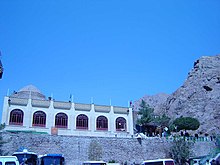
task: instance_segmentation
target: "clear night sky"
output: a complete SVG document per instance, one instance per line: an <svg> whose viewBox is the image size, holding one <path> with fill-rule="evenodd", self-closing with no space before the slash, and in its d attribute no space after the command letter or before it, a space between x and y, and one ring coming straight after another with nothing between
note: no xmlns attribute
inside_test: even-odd
<svg viewBox="0 0 220 165"><path fill-rule="evenodd" d="M4 69L3 77L0 81L0 107L2 107L3 99L8 89L12 92L30 84L34 85L48 97L52 93L55 99L61 101L68 101L71 93L74 97L74 102L89 103L92 96L95 104L108 104L111 97L112 105L127 106L128 101L138 99L145 95L151 95L162 92L170 94L183 84L196 59L204 55L212 56L220 53L220 0L214 0L148 0L142 0L136 1L124 0L22 0L0 0L0 47Z"/></svg>

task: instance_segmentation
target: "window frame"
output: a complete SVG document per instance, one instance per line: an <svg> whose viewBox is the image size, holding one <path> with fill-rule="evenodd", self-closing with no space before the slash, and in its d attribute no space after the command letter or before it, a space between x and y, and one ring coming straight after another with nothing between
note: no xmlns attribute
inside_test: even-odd
<svg viewBox="0 0 220 165"><path fill-rule="evenodd" d="M14 109L10 112L9 125L18 125L22 126L23 125L24 113L21 109Z"/></svg>
<svg viewBox="0 0 220 165"><path fill-rule="evenodd" d="M55 128L63 128L67 129L68 127L68 115L62 112L58 113L55 115Z"/></svg>
<svg viewBox="0 0 220 165"><path fill-rule="evenodd" d="M123 117L118 117L118 119L117 117L115 121L116 127L116 131L127 131L127 123L125 118Z"/></svg>
<svg viewBox="0 0 220 165"><path fill-rule="evenodd" d="M32 126L39 127L46 127L46 113L42 111L36 111L35 113L34 111L33 117ZM37 114L37 113L41 113L42 114Z"/></svg>
<svg viewBox="0 0 220 165"><path fill-rule="evenodd" d="M76 118L76 129L79 129L88 130L88 124L89 120L87 115L83 114L79 114Z"/></svg>
<svg viewBox="0 0 220 165"><path fill-rule="evenodd" d="M100 115L102 116L98 116L96 120L96 130L99 130L108 131L108 121L107 117Z"/></svg>

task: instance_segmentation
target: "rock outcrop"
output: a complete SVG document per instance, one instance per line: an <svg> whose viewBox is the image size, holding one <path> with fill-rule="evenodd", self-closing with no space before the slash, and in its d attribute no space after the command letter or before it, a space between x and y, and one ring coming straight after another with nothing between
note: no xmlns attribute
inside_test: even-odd
<svg viewBox="0 0 220 165"><path fill-rule="evenodd" d="M139 99L140 100L135 101L133 105L133 109L135 112L139 111L140 106L138 105L140 105L142 100L144 100L150 107L154 108L154 113L156 114L160 114L162 107L165 102L170 95L168 94L162 93L158 93L160 94L152 95L146 95Z"/></svg>
<svg viewBox="0 0 220 165"><path fill-rule="evenodd" d="M218 134L220 133L220 54L215 56L204 56L199 59L195 61L193 69L189 73L187 78L183 85L168 97L164 103L160 101L160 104L156 106L151 107L162 107L156 111L161 113L165 113L173 119L181 116L188 117L188 116L196 118L200 121L200 126L198 132L206 133L211 134L215 133ZM150 105L152 104L147 99L144 100Z"/></svg>
<svg viewBox="0 0 220 165"><path fill-rule="evenodd" d="M163 111L174 118L182 116L188 116L197 118L200 122L201 125L198 131L205 133L220 133L220 55L216 56L204 56L202 57L194 63L194 67L189 73L185 83L170 96L168 98L164 106L163 107Z"/></svg>

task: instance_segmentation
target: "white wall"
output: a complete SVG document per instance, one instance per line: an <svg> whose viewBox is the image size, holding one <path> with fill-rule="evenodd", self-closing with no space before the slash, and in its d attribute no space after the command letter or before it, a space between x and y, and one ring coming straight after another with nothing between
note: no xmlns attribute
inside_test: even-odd
<svg viewBox="0 0 220 165"><path fill-rule="evenodd" d="M60 108L54 108L54 102L52 99L50 102L49 107L44 107L44 103L43 103L37 107L32 105L33 100L29 99L21 100L23 99L12 101L9 106L8 100L14 98L6 97L5 96L4 101L2 117L2 123L6 124L5 130L31 131L46 132L51 135L51 128L55 126L55 117L57 113L65 113L68 117L68 129L60 128L58 130L58 135L68 135L87 136L116 137L114 136L125 137L131 137L133 134L133 126L132 109L125 107L117 107L120 111L115 114L113 106L102 106L100 107L104 107L103 112L97 111L95 109L95 105L90 103L90 109L81 110L75 109L75 103L72 103L70 109L62 109L62 105L66 104L67 105L71 103L68 102L60 102ZM23 126L9 125L10 112L15 109L19 109L23 111L24 115ZM32 127L33 114L37 111L44 111L46 114L46 128L40 127ZM76 117L80 114L84 114L88 116L89 120L89 125L88 130L76 130ZM107 117L108 121L108 131L96 130L96 118L101 115ZM122 117L126 119L126 125L127 131L116 131L115 119L119 117ZM87 106L88 108L88 104L80 104L80 106ZM28 103L24 106L25 101Z"/></svg>

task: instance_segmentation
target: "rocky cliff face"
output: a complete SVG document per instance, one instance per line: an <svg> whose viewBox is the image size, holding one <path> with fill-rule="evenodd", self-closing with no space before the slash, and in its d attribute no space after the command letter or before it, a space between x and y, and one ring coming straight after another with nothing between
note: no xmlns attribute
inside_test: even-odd
<svg viewBox="0 0 220 165"><path fill-rule="evenodd" d="M167 113L170 117L174 119L181 116L188 116L197 118L200 122L201 125L198 131L204 133L212 134L213 133L218 133L219 135L220 129L220 55L215 56L204 56L199 59L194 63L194 67L189 73L187 78L183 85L167 98L165 102L160 102L159 108L161 106L160 113ZM149 102L146 100L147 104Z"/></svg>
<svg viewBox="0 0 220 165"><path fill-rule="evenodd" d="M201 124L199 131L206 133L220 133L220 55L211 57L205 56L202 57L194 63L194 68L189 72L188 77L184 84L178 89L170 96L168 98L163 107L163 109L166 113L175 118L182 116L188 116L198 118Z"/></svg>
<svg viewBox="0 0 220 165"><path fill-rule="evenodd" d="M158 93L160 94L153 95L149 96L151 95L146 95L139 99L140 100L135 101L133 105L133 110L136 111L134 112L139 111L140 106L138 105L140 105L142 100L144 100L149 106L154 108L154 113L159 114L161 111L163 105L167 99L170 95L163 93Z"/></svg>

